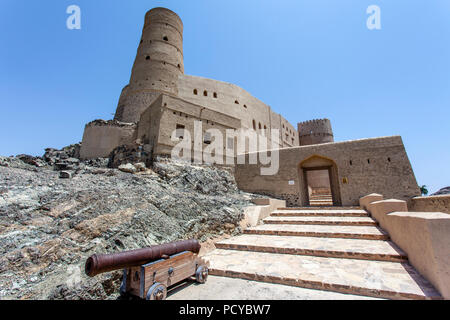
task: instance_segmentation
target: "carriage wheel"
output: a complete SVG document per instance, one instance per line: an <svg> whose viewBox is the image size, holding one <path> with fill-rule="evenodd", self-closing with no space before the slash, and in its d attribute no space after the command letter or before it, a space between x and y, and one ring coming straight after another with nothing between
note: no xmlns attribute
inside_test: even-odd
<svg viewBox="0 0 450 320"><path fill-rule="evenodd" d="M208 273L208 268L205 266L200 266L197 268L196 275L196 280L198 283L202 283L202 284L206 282L207 281Z"/></svg>
<svg viewBox="0 0 450 320"><path fill-rule="evenodd" d="M163 284L159 283L154 283L149 289L147 293L146 300L165 300L167 295L167 289Z"/></svg>

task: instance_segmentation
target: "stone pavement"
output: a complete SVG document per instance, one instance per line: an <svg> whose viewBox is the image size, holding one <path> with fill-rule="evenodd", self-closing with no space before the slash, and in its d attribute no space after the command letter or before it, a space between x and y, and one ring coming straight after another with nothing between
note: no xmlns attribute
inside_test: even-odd
<svg viewBox="0 0 450 320"><path fill-rule="evenodd" d="M259 282L312 289L318 289L316 293L332 299L340 299L344 297L327 295L331 292L345 293L364 298L368 296L379 298L398 299L441 299L440 295L429 282L422 277L407 261L407 255L389 241L389 235L375 225L366 211L355 208L287 208L273 212L271 217L266 218L263 225L247 229L242 235L216 243L216 249L203 257L210 262L210 275L256 281L250 287Z"/></svg>
<svg viewBox="0 0 450 320"><path fill-rule="evenodd" d="M290 286L232 278L227 277L209 276L208 281L204 284L198 284L194 281L186 281L176 288L168 292L167 300L261 300L363 300L379 300L376 298L338 293L337 292L316 290Z"/></svg>

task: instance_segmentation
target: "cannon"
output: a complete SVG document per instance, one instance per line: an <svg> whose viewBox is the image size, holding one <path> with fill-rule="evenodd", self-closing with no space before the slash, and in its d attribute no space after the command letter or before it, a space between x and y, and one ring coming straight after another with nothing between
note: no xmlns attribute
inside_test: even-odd
<svg viewBox="0 0 450 320"><path fill-rule="evenodd" d="M168 288L191 277L195 277L196 281L200 283L205 283L208 276L208 270L209 264L199 257L200 245L197 240L186 240L184 241L174 242L120 253L93 255L86 260L85 267L85 272L88 276L93 277L102 273L123 269L123 278L120 290L121 295L128 295L136 296L142 299L151 300L165 300Z"/></svg>

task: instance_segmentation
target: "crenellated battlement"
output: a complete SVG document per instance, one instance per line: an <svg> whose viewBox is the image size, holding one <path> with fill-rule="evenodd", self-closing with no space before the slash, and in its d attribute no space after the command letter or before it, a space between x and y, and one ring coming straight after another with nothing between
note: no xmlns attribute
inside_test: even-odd
<svg viewBox="0 0 450 320"><path fill-rule="evenodd" d="M330 120L325 118L326 119L317 119L305 121L298 124L299 141L300 145L306 145L326 143L330 142L334 142L334 137Z"/></svg>

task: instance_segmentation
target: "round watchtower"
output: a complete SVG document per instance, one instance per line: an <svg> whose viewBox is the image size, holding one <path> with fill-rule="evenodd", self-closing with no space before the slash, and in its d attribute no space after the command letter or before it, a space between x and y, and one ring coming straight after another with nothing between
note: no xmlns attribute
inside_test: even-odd
<svg viewBox="0 0 450 320"><path fill-rule="evenodd" d="M299 143L300 146L319 144L325 143L334 142L334 138L330 120L328 119L319 119L298 123Z"/></svg>
<svg viewBox="0 0 450 320"><path fill-rule="evenodd" d="M184 73L183 45L183 24L179 16L171 10L164 8L154 8L146 13L142 35L134 64L132 70L130 82L123 90L120 98L115 117L116 120L124 122L135 122L139 121L141 113L152 104L161 93L178 95L178 86L177 88L178 77Z"/></svg>

